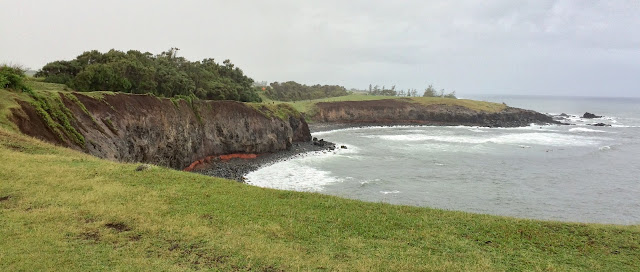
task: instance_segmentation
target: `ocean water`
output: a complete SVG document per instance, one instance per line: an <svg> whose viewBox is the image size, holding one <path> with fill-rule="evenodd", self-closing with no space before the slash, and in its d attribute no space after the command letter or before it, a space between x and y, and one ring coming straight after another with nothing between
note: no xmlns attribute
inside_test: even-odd
<svg viewBox="0 0 640 272"><path fill-rule="evenodd" d="M249 183L257 186L298 191L310 191L367 201L420 206L477 213L549 220L622 224L640 224L640 99L620 98L486 96L473 99L507 103L511 106L531 109L557 116L563 113L570 115L560 121L576 124L569 126L531 126L519 128L509 128L413 126L357 128L314 133L313 135L349 148L323 153L310 153L303 157L273 164L246 175ZM586 111L605 116L597 119L583 119L579 117ZM605 123L611 127L595 127L588 124Z"/></svg>

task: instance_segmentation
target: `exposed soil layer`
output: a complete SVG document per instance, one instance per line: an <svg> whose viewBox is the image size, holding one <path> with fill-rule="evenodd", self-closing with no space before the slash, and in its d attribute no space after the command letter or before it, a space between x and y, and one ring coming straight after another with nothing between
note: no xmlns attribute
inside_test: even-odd
<svg viewBox="0 0 640 272"><path fill-rule="evenodd" d="M502 111L495 113L482 112L459 106L443 105L438 104L430 105L424 105L399 99L389 99L385 100L330 102L322 102L317 104L317 112L310 118L316 123L329 123L352 124L356 126L367 125L458 125L501 127L511 127L526 126L532 123L540 124L557 123L549 116L534 111L508 107Z"/></svg>

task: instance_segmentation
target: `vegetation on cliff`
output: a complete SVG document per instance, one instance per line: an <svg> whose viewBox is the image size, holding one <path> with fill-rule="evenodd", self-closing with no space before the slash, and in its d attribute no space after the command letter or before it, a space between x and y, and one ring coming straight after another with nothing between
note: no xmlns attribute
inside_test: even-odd
<svg viewBox="0 0 640 272"><path fill-rule="evenodd" d="M77 91L112 91L141 94L146 93L151 93L158 96L171 97L179 95L187 96L192 95L202 99L215 100L229 100L259 102L260 98L255 88L252 87L253 80L245 75L242 70L228 60L220 64L213 59L205 59L201 61L189 61L182 57L177 56L177 47L156 55L147 52L143 53L135 50L130 50L126 52L111 50L105 53L94 50L85 52L72 60L60 60L46 64L35 76L44 78L45 82L64 84Z"/></svg>
<svg viewBox="0 0 640 272"><path fill-rule="evenodd" d="M454 107L461 107L480 112L487 113L496 113L504 110L508 107L505 104L465 99L451 99L439 97L409 97L387 96L378 96L359 94L350 94L350 95L312 100L288 102L278 101L272 101L265 97L264 101L268 103L278 104L282 103L290 105L298 111L304 113L308 121L314 121L310 119L317 111L317 104L320 103L331 102L360 101L369 101L389 99L404 101L408 103L415 103L426 106L431 105L440 105Z"/></svg>
<svg viewBox="0 0 640 272"><path fill-rule="evenodd" d="M15 65L11 66L11 65L2 64L4 65L0 65L0 89L12 89L22 91L27 91L31 89L25 85L25 69L19 66Z"/></svg>
<svg viewBox="0 0 640 272"><path fill-rule="evenodd" d="M639 226L613 226L536 221L351 200L311 193L302 193L259 188L231 181L157 167L142 171L134 171L138 165L110 162L0 129L0 271L29 271L52 270L77 271L112 270L135 271L247 270L270 271L311 270L336 271L419 271L423 270L488 271L520 270L533 271L601 270L636 271L640 269Z"/></svg>
<svg viewBox="0 0 640 272"><path fill-rule="evenodd" d="M269 88L265 88L265 94L269 99L283 101L295 101L319 99L323 98L343 96L347 95L348 93L345 87L336 85L318 85L309 86L291 81L281 83L275 82L270 84Z"/></svg>

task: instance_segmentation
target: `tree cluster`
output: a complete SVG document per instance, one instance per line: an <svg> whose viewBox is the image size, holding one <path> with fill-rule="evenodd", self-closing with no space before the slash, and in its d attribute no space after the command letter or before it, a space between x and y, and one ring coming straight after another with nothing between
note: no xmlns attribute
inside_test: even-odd
<svg viewBox="0 0 640 272"><path fill-rule="evenodd" d="M417 89L413 89L401 90L397 91L395 85L388 89L384 86L381 88L377 85L373 86L374 85L370 84L367 90L360 92L365 92L369 95L388 96L411 97L417 97L418 95ZM436 97L451 98L456 99L455 91L449 93L445 93L444 89L437 92L433 85L429 85L425 90L423 97Z"/></svg>
<svg viewBox="0 0 640 272"><path fill-rule="evenodd" d="M271 99L283 101L294 101L318 99L348 95L348 91L345 87L336 85L317 85L309 86L291 81L281 83L275 82L270 84L270 88L265 88L265 94Z"/></svg>
<svg viewBox="0 0 640 272"><path fill-rule="evenodd" d="M244 75L243 71L228 60L220 64L211 58L193 62L177 56L177 47L156 55L147 52L143 53L135 50L125 52L114 50L103 53L95 50L85 52L74 59L69 61L64 60L56 61L46 64L35 76L44 77L46 82L61 83L79 91L113 91L131 93L151 93L158 96L171 97L179 95L193 95L202 99L218 100L261 101L256 89L252 86L253 80Z"/></svg>
<svg viewBox="0 0 640 272"><path fill-rule="evenodd" d="M8 65L4 64L0 66L0 89L11 89L24 91L30 89L24 84L25 74L25 70L23 67L16 65Z"/></svg>
<svg viewBox="0 0 640 272"><path fill-rule="evenodd" d="M388 96L397 96L399 93L396 89L395 85L388 89L384 86L381 88L377 85L373 86L370 84L367 92L369 95Z"/></svg>
<svg viewBox="0 0 640 272"><path fill-rule="evenodd" d="M436 97L451 98L456 99L455 91L449 93L445 93L444 89L442 89L438 92L433 86L434 85L429 85L425 90L423 94L423 97Z"/></svg>

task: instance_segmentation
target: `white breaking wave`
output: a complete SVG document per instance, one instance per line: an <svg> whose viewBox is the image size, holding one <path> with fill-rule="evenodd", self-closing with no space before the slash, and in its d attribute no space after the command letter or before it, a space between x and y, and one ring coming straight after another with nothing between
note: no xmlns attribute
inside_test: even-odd
<svg viewBox="0 0 640 272"><path fill-rule="evenodd" d="M317 169L306 165L313 165L336 156L340 156L351 157L352 154L357 154L359 149L358 147L349 144L346 149L337 149L333 151L312 152L306 153L299 157L294 159L278 162L261 168L246 175L246 183L260 187L287 190L298 191L315 192L322 191L324 186L329 184L343 181L343 179L332 176L330 172ZM341 145L337 144L338 148Z"/></svg>
<svg viewBox="0 0 640 272"><path fill-rule="evenodd" d="M480 129L476 127L474 128L469 128L468 130L472 132L482 133L486 133L487 131Z"/></svg>
<svg viewBox="0 0 640 272"><path fill-rule="evenodd" d="M573 128L569 129L569 132L589 132L600 133L604 133L607 131L599 130L592 129L579 127L577 128Z"/></svg>
<svg viewBox="0 0 640 272"><path fill-rule="evenodd" d="M395 191L381 191L379 192L386 195L387 194L397 194L401 192L397 190L393 190Z"/></svg>
<svg viewBox="0 0 640 272"><path fill-rule="evenodd" d="M418 142L426 142L431 141L451 143L484 144L484 143L529 145L529 144L553 146L587 146L600 144L601 138L574 135L570 135L555 133L539 133L521 133L509 134L492 137L464 136L412 134L404 135L385 135L367 136L370 137L391 141Z"/></svg>
<svg viewBox="0 0 640 272"><path fill-rule="evenodd" d="M617 128L639 128L640 126L635 126L625 125L621 125L613 124L610 126Z"/></svg>
<svg viewBox="0 0 640 272"><path fill-rule="evenodd" d="M246 175L247 183L255 186L268 188L297 191L314 192L322 191L323 187L332 183L340 182L341 180L332 176L329 172L320 170L307 166L296 163L292 161L285 161L257 170Z"/></svg>

